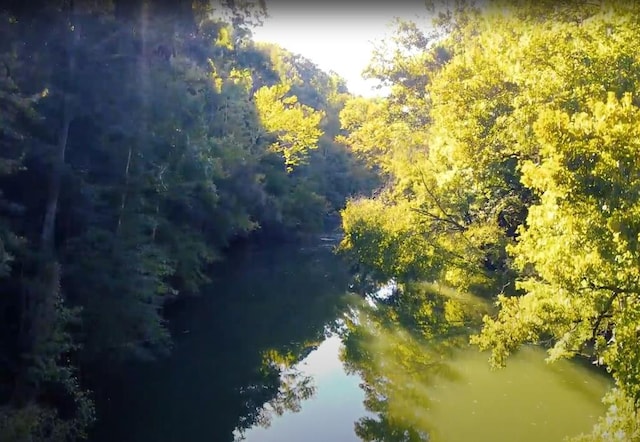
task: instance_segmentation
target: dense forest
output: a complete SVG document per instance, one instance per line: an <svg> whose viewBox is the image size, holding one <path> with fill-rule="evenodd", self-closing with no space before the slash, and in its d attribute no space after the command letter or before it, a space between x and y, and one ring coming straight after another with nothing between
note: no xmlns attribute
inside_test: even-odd
<svg viewBox="0 0 640 442"><path fill-rule="evenodd" d="M62 1L11 2L0 10L0 212L0 313L0 439L4 441L66 441L84 437L97 415L88 386L99 381L101 367L115 367L133 359L152 358L168 353L172 342L162 310L176 299L197 294L211 268L234 242L244 238L290 239L331 227L348 196L369 192L376 184L376 175L333 138L340 133L339 113L349 95L339 76L322 72L311 61L275 46L253 43L249 27L264 18L265 4L240 1L215 6L206 1Z"/></svg>
<svg viewBox="0 0 640 442"><path fill-rule="evenodd" d="M380 170L387 183L374 198L354 198L342 213L345 237L341 249L360 269L362 285L396 279L402 293L391 319L407 315L428 338L430 311L436 309L447 314L447 306L409 285L417 281L436 282L496 300L496 313L486 313L481 329L470 340L491 353L491 362L496 368L509 363L508 357L526 343L547 347L549 363L562 358L584 358L610 372L616 385L604 400L609 410L585 440L640 440L640 302L639 145L640 111L640 10L634 2L494 2L475 7L470 2L431 3L436 22L431 33L412 23L399 22L395 36L376 52L367 74L391 89L385 98L348 100L340 118L348 134L342 140L361 158ZM415 433L408 438L388 431L389 440L427 440ZM362 435L371 434L370 423L360 428ZM388 379L376 380L387 389Z"/></svg>
<svg viewBox="0 0 640 442"><path fill-rule="evenodd" d="M394 378L378 376L359 343L368 339L357 322L411 324L411 333L397 336L378 349L425 361L469 340L469 324L475 320L471 343L490 353L490 365L501 367L526 343L546 348L549 361L580 358L611 374L616 386L604 399L609 411L582 441L640 440L640 198L640 6L632 2L470 1L425 2L435 21L428 31L412 22L398 21L394 35L377 48L365 73L390 91L385 97L369 98L351 95L339 75L323 72L309 60L275 45L253 42L250 29L264 19L269 5L260 1L78 0L7 2L0 11L0 441L71 441L84 438L98 416L92 392L106 367L113 371L130 361L162 357L171 351L172 339L165 314L167 306L200 293L215 269L228 251L244 241L293 240L336 227L340 215L344 237L339 249L355 273L354 287L363 291L393 281L398 290L373 316L355 316L345 337L348 370L360 373L368 386L367 406L388 417L383 391L410 395L404 384L428 375L398 362ZM398 421L364 419L356 424L356 434L364 440L428 440L427 433L398 431ZM445 300L433 294L432 282L455 293L471 292L495 303L495 308ZM301 358L273 353L271 366L290 365ZM447 335L427 354L417 340ZM295 410L306 394L281 400ZM248 426L261 417L245 416Z"/></svg>

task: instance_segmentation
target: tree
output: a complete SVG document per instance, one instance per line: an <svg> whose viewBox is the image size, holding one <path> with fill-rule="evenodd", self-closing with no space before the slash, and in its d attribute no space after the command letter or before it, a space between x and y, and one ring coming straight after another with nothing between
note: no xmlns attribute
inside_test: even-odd
<svg viewBox="0 0 640 442"><path fill-rule="evenodd" d="M334 158L352 158L329 142L335 133L323 134L330 123L326 109L340 109L345 92L342 81L320 71L306 60L295 59L297 89L306 102L302 103L283 85L294 84L293 71L278 71L271 61L251 40L248 25L265 13L262 2L204 2L152 0L117 1L100 4L82 1L8 5L0 8L0 214L0 286L6 295L0 301L0 311L8 320L0 326L0 440L68 440L82 437L94 416L93 406L86 388L99 382L103 372L131 359L159 357L169 352L172 343L162 309L178 297L196 294L209 280L210 267L234 241L263 227L267 235L274 231L291 236L323 228L330 193L334 207L342 205L348 193L361 189L348 178L355 161L344 165L341 187L327 185L319 172ZM322 157L308 155L320 143L324 149Z"/></svg>
<svg viewBox="0 0 640 442"><path fill-rule="evenodd" d="M260 88L255 94L255 103L262 122L266 130L275 134L277 139L271 144L271 149L282 154L288 171L292 171L293 167L303 162L308 150L317 148L317 143L322 133L318 127L323 116L322 113L299 103L295 95L287 96L291 86L284 84L273 86Z"/></svg>
<svg viewBox="0 0 640 442"><path fill-rule="evenodd" d="M392 277L436 279L460 287L497 294L500 310L495 317L486 317L483 331L472 340L483 349L492 349L492 361L498 365L505 364L507 356L525 342L549 345L549 360L582 354L607 367L616 381L618 391L609 398L610 413L593 435L596 440L616 435L628 440L638 439L636 420L639 392L637 337L637 268L636 147L638 65L633 48L637 45L636 6L616 3L551 5L522 2L516 6L500 1L482 8L460 5L439 17L443 32L438 42L424 42L423 54L444 55L442 62L427 66L428 79L424 104L429 116L420 130L422 147L407 152L406 132L391 131L388 137L399 146L384 150L392 144L379 142L362 128L381 128L402 122L390 112L372 122L357 116L355 103L344 121L356 130L349 135L351 143L389 171L389 187L373 201L351 203L343 214L345 233L344 247L354 260L378 271L380 279ZM396 72L406 72L406 59L397 53L378 71L398 90L408 87L414 74L393 76ZM378 105L393 111L393 96Z"/></svg>

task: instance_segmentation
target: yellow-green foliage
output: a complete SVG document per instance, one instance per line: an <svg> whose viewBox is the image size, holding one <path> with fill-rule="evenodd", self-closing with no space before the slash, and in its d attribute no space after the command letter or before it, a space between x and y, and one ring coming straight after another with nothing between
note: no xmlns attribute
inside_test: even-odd
<svg viewBox="0 0 640 442"><path fill-rule="evenodd" d="M354 260L364 265L371 270L382 279L391 275L422 275L430 270L431 266L425 256L433 256L435 249L420 233L415 231L414 227L418 221L417 214L409 209L406 204L389 205L379 200L372 200L362 199L349 202L342 214L343 229L348 233L341 244L341 248L350 252Z"/></svg>
<svg viewBox="0 0 640 442"><path fill-rule="evenodd" d="M591 434L587 434L571 439L573 442L599 442L622 441L635 441L640 440L640 413L632 400L618 389L613 389L604 397L603 402L609 406L607 413L599 419L598 423L595 425Z"/></svg>
<svg viewBox="0 0 640 442"><path fill-rule="evenodd" d="M256 108L263 125L268 132L275 134L276 140L270 145L273 150L282 154L289 171L295 166L303 162L309 149L317 149L317 144L322 132L320 128L320 123L323 117L323 112L317 111L310 107L300 104L295 95L288 95L290 88L288 84L281 83L270 87L264 86L257 91L254 96Z"/></svg>
<svg viewBox="0 0 640 442"><path fill-rule="evenodd" d="M493 284L494 295L509 286L508 295L498 296L498 315L486 317L483 331L472 340L483 349L493 349L492 361L499 365L524 342L550 343L549 360L592 352L595 361L606 366L614 376L623 400L640 401L640 221L640 90L640 26L637 5L617 3L582 4L574 1L557 7L548 2L520 2L517 7L498 1L474 13L454 14L449 27L450 34L423 52L445 53L441 63L426 64L422 75L413 68L408 78L402 64L416 57L394 55L393 62L378 69L393 85L391 97L374 103L353 102L344 109L343 124L353 132L344 140L390 175L389 188L375 200L351 203L344 212L345 248L364 265L372 266L386 276L419 276L447 281L459 287ZM413 107L421 95L430 120L423 127L408 132L398 111L398 100L411 95ZM638 440L637 428L618 427L615 433L625 440Z"/></svg>
<svg viewBox="0 0 640 442"><path fill-rule="evenodd" d="M604 11L579 24L523 25L532 50L543 43L557 42L546 56L551 61L545 67L545 83L533 76L534 65L530 67L530 76L526 75L524 53L515 79L533 78L524 85L533 99L533 92L557 84L558 96L548 95L537 106L537 115L530 125L530 144L538 153L521 161L522 182L537 195L537 203L530 207L526 223L521 226L519 240L508 249L521 276L517 285L527 294L519 298L500 298L501 311L496 319L487 318L484 332L474 340L484 348L493 348L493 362L502 363L507 355L524 342L535 342L544 337L552 336L554 345L549 351L551 360L582 352L589 342L594 341L596 358L612 372L622 390L631 397L640 398L640 352L637 335L640 322L640 309L637 302L640 293L638 237L640 233L638 191L640 183L639 142L640 113L636 100L640 70L635 49L640 42L637 26L624 17Z"/></svg>

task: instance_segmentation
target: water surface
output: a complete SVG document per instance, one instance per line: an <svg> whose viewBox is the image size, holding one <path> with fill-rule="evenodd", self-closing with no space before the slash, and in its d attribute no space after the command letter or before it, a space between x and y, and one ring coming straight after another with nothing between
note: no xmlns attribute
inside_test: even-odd
<svg viewBox="0 0 640 442"><path fill-rule="evenodd" d="M466 339L448 334L440 317L418 317L419 331L412 330L397 312L382 306L369 309L357 296L348 294L350 279L344 264L324 242L311 246L284 245L275 248L238 250L219 269L201 298L192 300L172 318L176 346L171 356L158 362L131 364L121 378L98 396L98 412L101 419L91 438L95 441L151 442L206 441L292 442L297 441L472 441L560 441L565 436L587 431L604 410L600 400L610 381L597 372L577 363L545 364L543 350L527 347L514 356L505 370L490 371L486 355L466 346Z"/></svg>

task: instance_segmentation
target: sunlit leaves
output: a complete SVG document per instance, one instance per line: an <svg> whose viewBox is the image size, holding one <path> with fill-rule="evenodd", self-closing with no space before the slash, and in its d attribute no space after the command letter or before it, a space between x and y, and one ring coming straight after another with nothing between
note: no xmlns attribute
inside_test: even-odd
<svg viewBox="0 0 640 442"><path fill-rule="evenodd" d="M588 100L584 111L572 115L559 111L543 112L535 126L544 159L536 166L532 161L523 165L523 181L541 195L540 203L530 209L527 226L522 232L519 242L511 249L516 264L523 273L531 265L537 274L519 283L528 295L504 305L496 323L489 321L482 335L486 338L493 336L494 356L509 353L508 347L500 350L504 338L494 339L502 328L509 334L515 348L521 342L537 340L542 335L551 335L557 339L551 354L569 356L581 351L585 343L603 333L613 332L615 336L608 346L601 343L595 349L631 394L636 394L640 378L633 367L637 366L635 327L638 321L634 306L638 291L638 228L635 218L639 209L634 189L639 186L637 157L640 150L637 142L640 113L627 93L619 100L610 92L606 101ZM513 332L530 321L539 321L538 326L528 325L526 333ZM620 346L627 348L623 353L618 350Z"/></svg>
<svg viewBox="0 0 640 442"><path fill-rule="evenodd" d="M538 196L538 202L530 208L526 223L521 226L518 243L508 248L522 277L518 287L527 294L520 298L499 298L500 312L496 319L487 319L482 334L473 340L483 348L493 348L493 362L503 364L506 356L525 342L546 342L550 345L549 356L551 360L587 352L588 344L593 342L596 361L607 366L623 391L631 397L639 398L640 380L638 368L637 324L640 318L636 307L639 290L638 248L637 199L640 147L637 142L640 113L635 103L636 78L639 71L633 56L627 55L638 42L625 18L612 15L597 15L581 25L561 22L553 25L541 25L544 33L531 26L529 44L539 44L546 40L549 49L552 35L565 37L550 56L556 62L546 67L546 77L559 87L544 91L549 83L535 76L524 84L529 91L558 93L546 99L527 93L534 100L538 100L538 115L531 125L534 156L521 160L522 182ZM526 58L522 58L516 79L523 79ZM624 36L623 40L608 38L605 34Z"/></svg>
<svg viewBox="0 0 640 442"><path fill-rule="evenodd" d="M349 203L342 214L343 227L347 233L341 247L350 253L354 260L363 265L365 269L373 272L375 278L384 281L391 275L398 276L425 276L429 274L434 275L438 268L437 264L439 257L435 255L436 248L422 235L414 229L414 225L419 222L416 213L411 211L405 204L390 205L374 200L357 200ZM434 261L428 260L429 255Z"/></svg>
<svg viewBox="0 0 640 442"><path fill-rule="evenodd" d="M635 441L640 440L640 415L633 401L626 396L618 389L614 389L604 397L603 402L609 406L607 413L599 419L598 423L594 427L592 432L573 439L571 441L580 442L599 442L622 441Z"/></svg>
<svg viewBox="0 0 640 442"><path fill-rule="evenodd" d="M288 84L282 83L271 87L264 86L255 93L254 98L257 110L262 123L267 131L275 134L276 140L270 145L273 150L282 154L288 169L292 170L294 166L304 162L308 150L317 148L317 143L322 133L319 126L324 114L297 102L297 97L288 94L290 88Z"/></svg>
<svg viewBox="0 0 640 442"><path fill-rule="evenodd" d="M374 203L351 204L345 213L345 247L359 249L351 253L361 262L394 276L410 276L400 261L422 271L421 277L438 278L463 287L476 274L485 273L484 286L493 282L493 293L508 286L507 293L498 297L498 316L486 318L483 332L472 340L481 347L493 349L492 361L499 366L526 341L547 345L550 361L582 354L607 367L615 378L622 394L638 402L640 395L639 323L640 269L640 206L637 199L640 188L640 117L638 91L640 85L639 26L633 18L638 6L616 3L552 5L548 3L519 2L518 8L500 1L476 10L458 4L440 19L450 33L437 43L448 55L439 63L428 63L428 55L437 56L425 41L411 53L394 52L377 70L398 92L420 82L426 88L428 120L409 137L392 101L397 95L381 102L348 104L342 123L352 131L347 140L355 150L366 154L390 175L390 186ZM421 70L409 71L410 60L424 60ZM420 155L410 154L418 139L422 148ZM413 244L402 238L421 237ZM394 221L385 221L385 210Z"/></svg>

